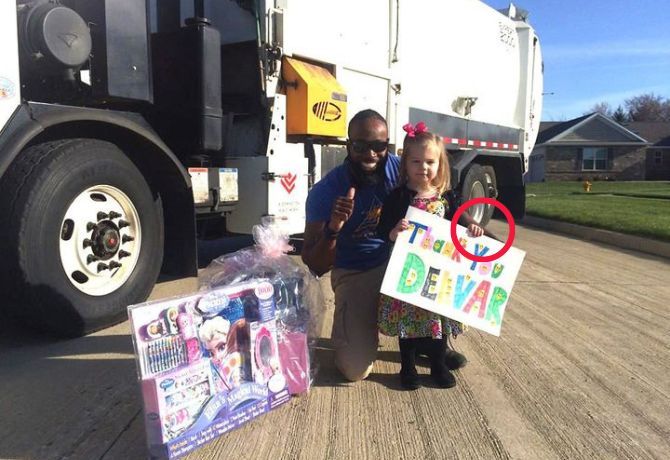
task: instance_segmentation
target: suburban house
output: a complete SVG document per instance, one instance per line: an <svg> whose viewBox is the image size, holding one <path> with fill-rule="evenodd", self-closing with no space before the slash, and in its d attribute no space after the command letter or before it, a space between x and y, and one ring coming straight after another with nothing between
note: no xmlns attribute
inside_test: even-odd
<svg viewBox="0 0 670 460"><path fill-rule="evenodd" d="M537 182L555 180L670 180L670 122L633 122L626 124L621 124L599 113L593 113L564 122L541 122L536 144L529 158L529 171L526 177L526 182Z"/></svg>
<svg viewBox="0 0 670 460"><path fill-rule="evenodd" d="M646 150L646 171L645 180L670 180L670 122L632 122L623 125L628 129L646 140L650 143Z"/></svg>

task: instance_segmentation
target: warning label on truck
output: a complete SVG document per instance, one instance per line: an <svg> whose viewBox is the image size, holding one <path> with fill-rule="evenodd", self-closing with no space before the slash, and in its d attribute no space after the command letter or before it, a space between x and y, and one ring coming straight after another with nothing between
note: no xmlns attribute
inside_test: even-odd
<svg viewBox="0 0 670 460"><path fill-rule="evenodd" d="M237 168L219 168L219 177L220 199L221 202L225 202L238 201L239 197L238 184L238 172Z"/></svg>
<svg viewBox="0 0 670 460"><path fill-rule="evenodd" d="M208 168L189 168L188 171L191 177L193 195L195 204L206 204L210 201L209 197Z"/></svg>

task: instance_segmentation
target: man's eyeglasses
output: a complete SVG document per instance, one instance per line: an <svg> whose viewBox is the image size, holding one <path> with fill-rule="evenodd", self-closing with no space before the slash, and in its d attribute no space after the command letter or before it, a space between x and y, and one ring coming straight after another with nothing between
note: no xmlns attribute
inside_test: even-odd
<svg viewBox="0 0 670 460"><path fill-rule="evenodd" d="M362 154L372 150L377 153L381 153L388 148L388 141L382 141L378 140L372 141L354 140L350 140L349 143L355 153Z"/></svg>

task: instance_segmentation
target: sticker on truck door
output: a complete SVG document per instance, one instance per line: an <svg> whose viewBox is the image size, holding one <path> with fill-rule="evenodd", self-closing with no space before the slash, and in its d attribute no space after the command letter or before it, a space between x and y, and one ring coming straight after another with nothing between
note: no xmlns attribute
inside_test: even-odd
<svg viewBox="0 0 670 460"><path fill-rule="evenodd" d="M290 172L287 173L281 176L281 178L280 182L282 186L286 191L289 195L294 190L296 185L297 175L293 174Z"/></svg>
<svg viewBox="0 0 670 460"><path fill-rule="evenodd" d="M284 217L293 216L297 213L300 213L303 203L296 197L292 196L282 200L278 200L276 203L276 208L279 215ZM292 194L298 184L297 183L298 175L291 172L286 172L279 177L281 177L280 182L281 185L288 195Z"/></svg>
<svg viewBox="0 0 670 460"><path fill-rule="evenodd" d="M269 170L274 172L275 179L268 182L268 214L273 216L281 222L281 226L290 234L300 233L304 231L305 215L305 203L308 191L307 170L307 159L301 156L299 157L292 155L275 156L269 158ZM285 166L290 164L290 170Z"/></svg>

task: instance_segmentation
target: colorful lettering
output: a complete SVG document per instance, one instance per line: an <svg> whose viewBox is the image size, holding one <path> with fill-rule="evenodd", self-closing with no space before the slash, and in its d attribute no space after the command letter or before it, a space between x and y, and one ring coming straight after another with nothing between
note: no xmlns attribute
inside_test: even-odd
<svg viewBox="0 0 670 460"><path fill-rule="evenodd" d="M431 229L432 228L428 227L422 239L421 243L421 247L425 250L429 250L432 246L434 242L434 238L431 233Z"/></svg>
<svg viewBox="0 0 670 460"><path fill-rule="evenodd" d="M409 243L412 244L414 243L414 240L420 230L423 231L427 231L430 229L427 226L419 223L418 222L410 221L410 225L412 225L413 226L412 233L410 236Z"/></svg>
<svg viewBox="0 0 670 460"><path fill-rule="evenodd" d="M486 311L486 321L490 321L492 325L501 324L501 314L499 308L500 306L505 304L508 296L507 292L501 287L495 287L492 294L491 299Z"/></svg>
<svg viewBox="0 0 670 460"><path fill-rule="evenodd" d="M454 251L451 258L456 262L460 263L461 261L460 254L458 251ZM461 238L460 237L459 242L464 250L465 250L468 240L465 238Z"/></svg>
<svg viewBox="0 0 670 460"><path fill-rule="evenodd" d="M475 286L475 282L468 277L469 282L464 290L463 284L465 277L464 275L458 275L456 284L454 302L454 309L460 309L465 299L469 294Z"/></svg>
<svg viewBox="0 0 670 460"><path fill-rule="evenodd" d="M440 270L433 267L430 267L428 271L428 275L427 277L421 293L422 296L431 300L435 300L437 296L437 291L436 287L440 272Z"/></svg>
<svg viewBox="0 0 670 460"><path fill-rule="evenodd" d="M475 244L474 251L474 255L477 256L482 256L484 255L488 252L489 248L484 246L480 244ZM478 262L473 261L471 265L470 270L475 270L475 266L476 267ZM479 253L478 250L482 250Z"/></svg>
<svg viewBox="0 0 670 460"><path fill-rule="evenodd" d="M478 274L482 275L483 276L489 275L491 273L492 263L490 262L483 262L485 263L480 263L478 270Z"/></svg>
<svg viewBox="0 0 670 460"><path fill-rule="evenodd" d="M440 284L437 300L437 304L445 304L449 303L449 298L451 297L452 289L452 279L448 271L444 271L441 279Z"/></svg>
<svg viewBox="0 0 670 460"><path fill-rule="evenodd" d="M455 245L451 242L447 242L443 247L443 248L440 254L446 257L451 257L452 255L455 251Z"/></svg>
<svg viewBox="0 0 670 460"><path fill-rule="evenodd" d="M479 285L474 292L463 309L464 313L470 313L471 309L479 309L478 314L479 318L484 318L486 310L486 304L488 299L488 295L491 285L490 281L481 281Z"/></svg>
<svg viewBox="0 0 670 460"><path fill-rule="evenodd" d="M499 277L502 272L505 266L499 263L496 263L493 268L492 273L492 278L496 279L497 278Z"/></svg>
<svg viewBox="0 0 670 460"><path fill-rule="evenodd" d="M425 273L425 266L420 257L412 253L408 253L403 268L399 282L396 290L400 293L410 294L416 292L422 284Z"/></svg>

